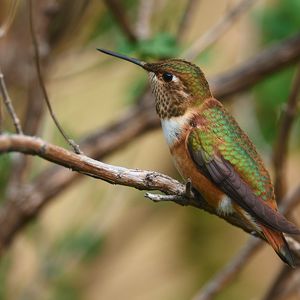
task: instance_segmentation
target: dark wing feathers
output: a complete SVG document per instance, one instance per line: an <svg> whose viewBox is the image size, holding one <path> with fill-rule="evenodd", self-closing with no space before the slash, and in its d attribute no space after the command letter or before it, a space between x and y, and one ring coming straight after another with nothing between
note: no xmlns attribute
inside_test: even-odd
<svg viewBox="0 0 300 300"><path fill-rule="evenodd" d="M275 210L270 207L253 193L250 187L241 179L239 175L234 169L229 162L223 160L215 159L207 164L208 173L213 174L209 171L212 170L214 174L218 173L219 185L222 190L242 207L246 211L248 212L260 222L265 225L275 230L284 232L294 234L300 233L299 229L292 223L288 221L285 217Z"/></svg>
<svg viewBox="0 0 300 300"><path fill-rule="evenodd" d="M259 222L268 227L274 230L291 234L300 234L300 230L292 223L290 222L282 215L277 211L268 206L265 202L255 195L249 186L239 175L228 161L223 158L216 155L216 154L208 160L202 147L198 147L196 150L188 141L188 150L191 157L201 172L213 182L234 201Z"/></svg>

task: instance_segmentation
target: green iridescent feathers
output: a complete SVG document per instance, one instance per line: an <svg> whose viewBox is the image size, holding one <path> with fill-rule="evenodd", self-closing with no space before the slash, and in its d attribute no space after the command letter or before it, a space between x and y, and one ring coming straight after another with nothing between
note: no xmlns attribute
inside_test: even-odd
<svg viewBox="0 0 300 300"><path fill-rule="evenodd" d="M194 151L201 151L203 159L207 162L211 161L217 156L230 163L245 183L247 183L255 195L266 201L274 198L274 194L273 189L269 175L263 164L263 163L253 144L242 130L234 119L230 116L222 105L217 100L211 99L205 102L201 108L201 118L199 121L199 128L197 128L189 135L188 143Z"/></svg>
<svg viewBox="0 0 300 300"><path fill-rule="evenodd" d="M206 99L211 97L211 94L208 83L203 73L198 66L194 64L184 60L178 59L171 59L156 63L148 63L143 67L147 70L157 73L169 72L173 74L179 78L183 84L185 92L196 98L202 102Z"/></svg>

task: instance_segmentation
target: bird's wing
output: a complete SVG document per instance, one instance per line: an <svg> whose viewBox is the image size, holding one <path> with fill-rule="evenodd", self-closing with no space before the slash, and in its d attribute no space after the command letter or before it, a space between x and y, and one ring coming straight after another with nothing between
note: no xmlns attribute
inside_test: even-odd
<svg viewBox="0 0 300 300"><path fill-rule="evenodd" d="M253 144L235 121L224 108L221 103L214 99L210 99L203 104L201 110L201 114L195 121L195 127L190 133L187 139L187 149L192 159L202 173L214 183L228 196L253 217L258 221L271 229L292 234L299 234L300 230L293 224L285 219L277 210L273 189L269 175L264 166L262 161Z"/></svg>

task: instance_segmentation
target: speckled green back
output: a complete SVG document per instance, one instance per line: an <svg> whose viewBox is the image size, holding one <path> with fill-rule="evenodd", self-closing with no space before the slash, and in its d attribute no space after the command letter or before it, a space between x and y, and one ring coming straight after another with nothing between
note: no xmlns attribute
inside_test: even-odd
<svg viewBox="0 0 300 300"><path fill-rule="evenodd" d="M220 103L215 100L208 100L207 103L204 103L200 121L200 127L193 132L189 140L192 144L193 149L198 150L201 148L204 158L207 162L212 160L215 154L220 155L231 164L241 177L252 189L255 195L260 197L265 201L274 199L274 193L269 174L265 168L263 162L252 143L247 136L241 129L235 120L225 109Z"/></svg>

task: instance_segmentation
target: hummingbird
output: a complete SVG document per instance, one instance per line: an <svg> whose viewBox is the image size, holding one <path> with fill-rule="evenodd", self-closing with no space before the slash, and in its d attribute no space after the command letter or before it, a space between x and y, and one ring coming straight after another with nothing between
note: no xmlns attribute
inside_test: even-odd
<svg viewBox="0 0 300 300"><path fill-rule="evenodd" d="M101 52L128 61L139 66L147 72L152 92L155 98L155 109L161 121L162 129L176 167L185 181L190 183L195 190L215 209L216 214L225 218L231 214L235 213L242 223L246 223L254 232L270 244L281 259L291 267L295 267L295 261L283 233L292 234L300 234L300 230L283 216L278 210L273 187L269 174L263 162L254 145L232 116L218 100L214 98L204 74L198 66L188 61L181 59L169 59L152 63L149 63L108 50L97 48Z"/></svg>

